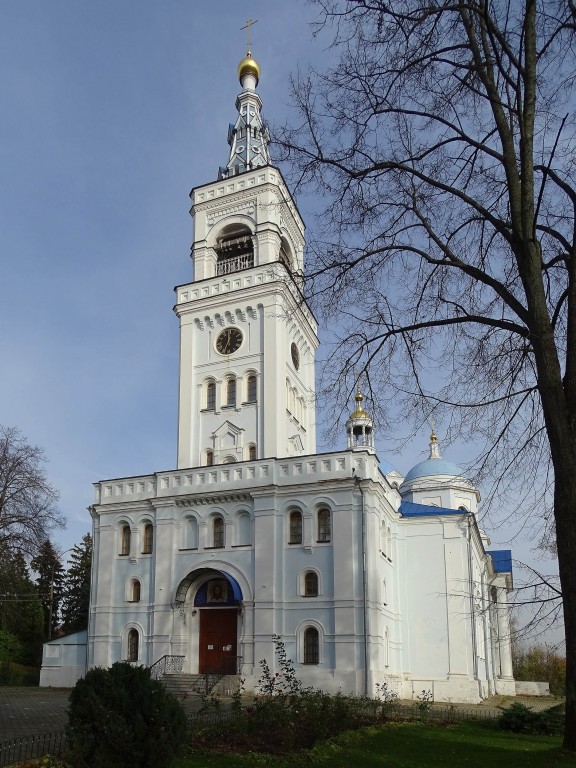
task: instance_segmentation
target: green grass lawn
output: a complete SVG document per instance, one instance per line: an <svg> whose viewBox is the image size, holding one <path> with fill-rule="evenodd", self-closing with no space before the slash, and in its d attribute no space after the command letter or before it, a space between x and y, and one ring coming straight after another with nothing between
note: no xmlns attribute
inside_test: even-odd
<svg viewBox="0 0 576 768"><path fill-rule="evenodd" d="M559 737L525 736L497 730L493 724L462 723L447 727L417 723L391 723L344 733L329 741L318 745L305 756L285 758L252 754L241 756L228 753L199 755L177 761L176 768L244 768L261 767L288 768L292 766L329 766L333 768L368 768L384 766L392 768L516 768L576 768L576 757L561 750Z"/></svg>

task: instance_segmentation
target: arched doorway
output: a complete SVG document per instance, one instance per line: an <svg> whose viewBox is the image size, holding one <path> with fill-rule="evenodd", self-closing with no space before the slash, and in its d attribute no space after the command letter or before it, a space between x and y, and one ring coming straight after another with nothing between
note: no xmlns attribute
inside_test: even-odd
<svg viewBox="0 0 576 768"><path fill-rule="evenodd" d="M242 610L242 590L234 578L222 572L210 569L203 570L190 573L180 584L176 599L191 612L193 619L189 629L193 634L190 638L190 649L194 658L190 658L190 668L202 674L237 674L239 667L239 640L240 618Z"/></svg>

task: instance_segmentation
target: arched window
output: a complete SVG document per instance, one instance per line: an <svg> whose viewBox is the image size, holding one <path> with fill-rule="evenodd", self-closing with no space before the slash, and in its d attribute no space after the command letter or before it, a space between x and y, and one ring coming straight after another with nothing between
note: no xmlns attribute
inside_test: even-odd
<svg viewBox="0 0 576 768"><path fill-rule="evenodd" d="M226 387L227 395L227 406L236 406L236 380L233 378L229 378L227 381L227 389Z"/></svg>
<svg viewBox="0 0 576 768"><path fill-rule="evenodd" d="M133 662L138 661L139 655L139 632L135 629L130 629L128 633L127 652L127 660Z"/></svg>
<svg viewBox="0 0 576 768"><path fill-rule="evenodd" d="M139 580L133 579L131 586L131 593L130 602L138 603L141 599L141 584Z"/></svg>
<svg viewBox="0 0 576 768"><path fill-rule="evenodd" d="M153 547L153 524L146 524L144 528L143 554L151 554Z"/></svg>
<svg viewBox="0 0 576 768"><path fill-rule="evenodd" d="M392 538L391 529L388 525L386 538L387 550L387 556L389 560L391 560L392 552Z"/></svg>
<svg viewBox="0 0 576 768"><path fill-rule="evenodd" d="M216 387L215 382L212 381L207 384L206 395L206 406L207 410L215 410L216 404Z"/></svg>
<svg viewBox="0 0 576 768"><path fill-rule="evenodd" d="M186 518L185 535L184 548L190 549L194 549L198 547L198 523L195 517Z"/></svg>
<svg viewBox="0 0 576 768"><path fill-rule="evenodd" d="M317 573L313 571L310 571L305 574L304 581L304 597L314 597L318 596L318 577Z"/></svg>
<svg viewBox="0 0 576 768"><path fill-rule="evenodd" d="M238 224L234 224L225 228L221 233L215 248L217 255L217 275L224 275L236 272L242 269L250 268L254 266L254 248L251 233L247 227Z"/></svg>
<svg viewBox="0 0 576 768"><path fill-rule="evenodd" d="M213 519L213 547L224 547L224 521L222 517L218 516Z"/></svg>
<svg viewBox="0 0 576 768"><path fill-rule="evenodd" d="M304 643L303 664L319 664L319 635L318 630L314 627L307 627L304 632Z"/></svg>
<svg viewBox="0 0 576 768"><path fill-rule="evenodd" d="M382 603L384 606L387 605L388 601L387 588L387 584L386 580L383 580L382 587Z"/></svg>
<svg viewBox="0 0 576 768"><path fill-rule="evenodd" d="M239 514L237 521L237 531L236 542L238 546L251 544L252 535L251 534L251 519L249 514L244 512Z"/></svg>
<svg viewBox="0 0 576 768"><path fill-rule="evenodd" d="M213 451L209 449L209 450L206 451L206 465L211 467L214 463L214 455Z"/></svg>
<svg viewBox="0 0 576 768"><path fill-rule="evenodd" d="M290 513L289 520L289 544L298 544L302 543L302 515L300 511L295 510Z"/></svg>
<svg viewBox="0 0 576 768"><path fill-rule="evenodd" d="M331 538L331 522L330 509L324 508L318 511L317 519L318 525L318 542L330 542Z"/></svg>
<svg viewBox="0 0 576 768"><path fill-rule="evenodd" d="M252 461L256 460L257 456L256 455L256 447L254 444L250 444L248 448L248 460Z"/></svg>
<svg viewBox="0 0 576 768"><path fill-rule="evenodd" d="M257 402L257 379L255 375L249 375L247 382L247 402Z"/></svg>
<svg viewBox="0 0 576 768"><path fill-rule="evenodd" d="M120 555L130 555L131 534L131 530L129 525L123 525L121 533L121 542Z"/></svg>

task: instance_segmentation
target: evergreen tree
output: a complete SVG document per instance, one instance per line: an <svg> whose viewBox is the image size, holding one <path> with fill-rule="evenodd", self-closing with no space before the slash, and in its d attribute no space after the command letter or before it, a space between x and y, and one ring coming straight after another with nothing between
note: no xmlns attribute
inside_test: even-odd
<svg viewBox="0 0 576 768"><path fill-rule="evenodd" d="M43 615L42 608L36 587L31 579L30 574L23 555L19 552L15 552L3 546L0 552L0 629L17 638L22 647L22 656L20 660L25 663L38 664L41 658L41 649L43 637Z"/></svg>
<svg viewBox="0 0 576 768"><path fill-rule="evenodd" d="M92 539L90 535L86 534L79 545L75 545L70 556L68 569L64 581L62 605L62 628L67 635L87 628L88 622L92 554Z"/></svg>
<svg viewBox="0 0 576 768"><path fill-rule="evenodd" d="M50 541L46 540L41 546L37 555L31 562L31 567L37 574L36 583L44 615L44 639L49 639L53 636L59 620L59 609L62 598L62 593L64 572L62 564L58 555Z"/></svg>

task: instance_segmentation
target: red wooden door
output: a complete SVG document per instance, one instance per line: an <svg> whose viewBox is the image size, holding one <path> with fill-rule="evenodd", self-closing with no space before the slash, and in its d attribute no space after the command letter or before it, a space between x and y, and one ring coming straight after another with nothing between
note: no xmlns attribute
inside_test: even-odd
<svg viewBox="0 0 576 768"><path fill-rule="evenodd" d="M199 659L199 672L203 674L217 672L223 673L236 674L237 638L237 608L207 608L201 610L200 620Z"/></svg>

